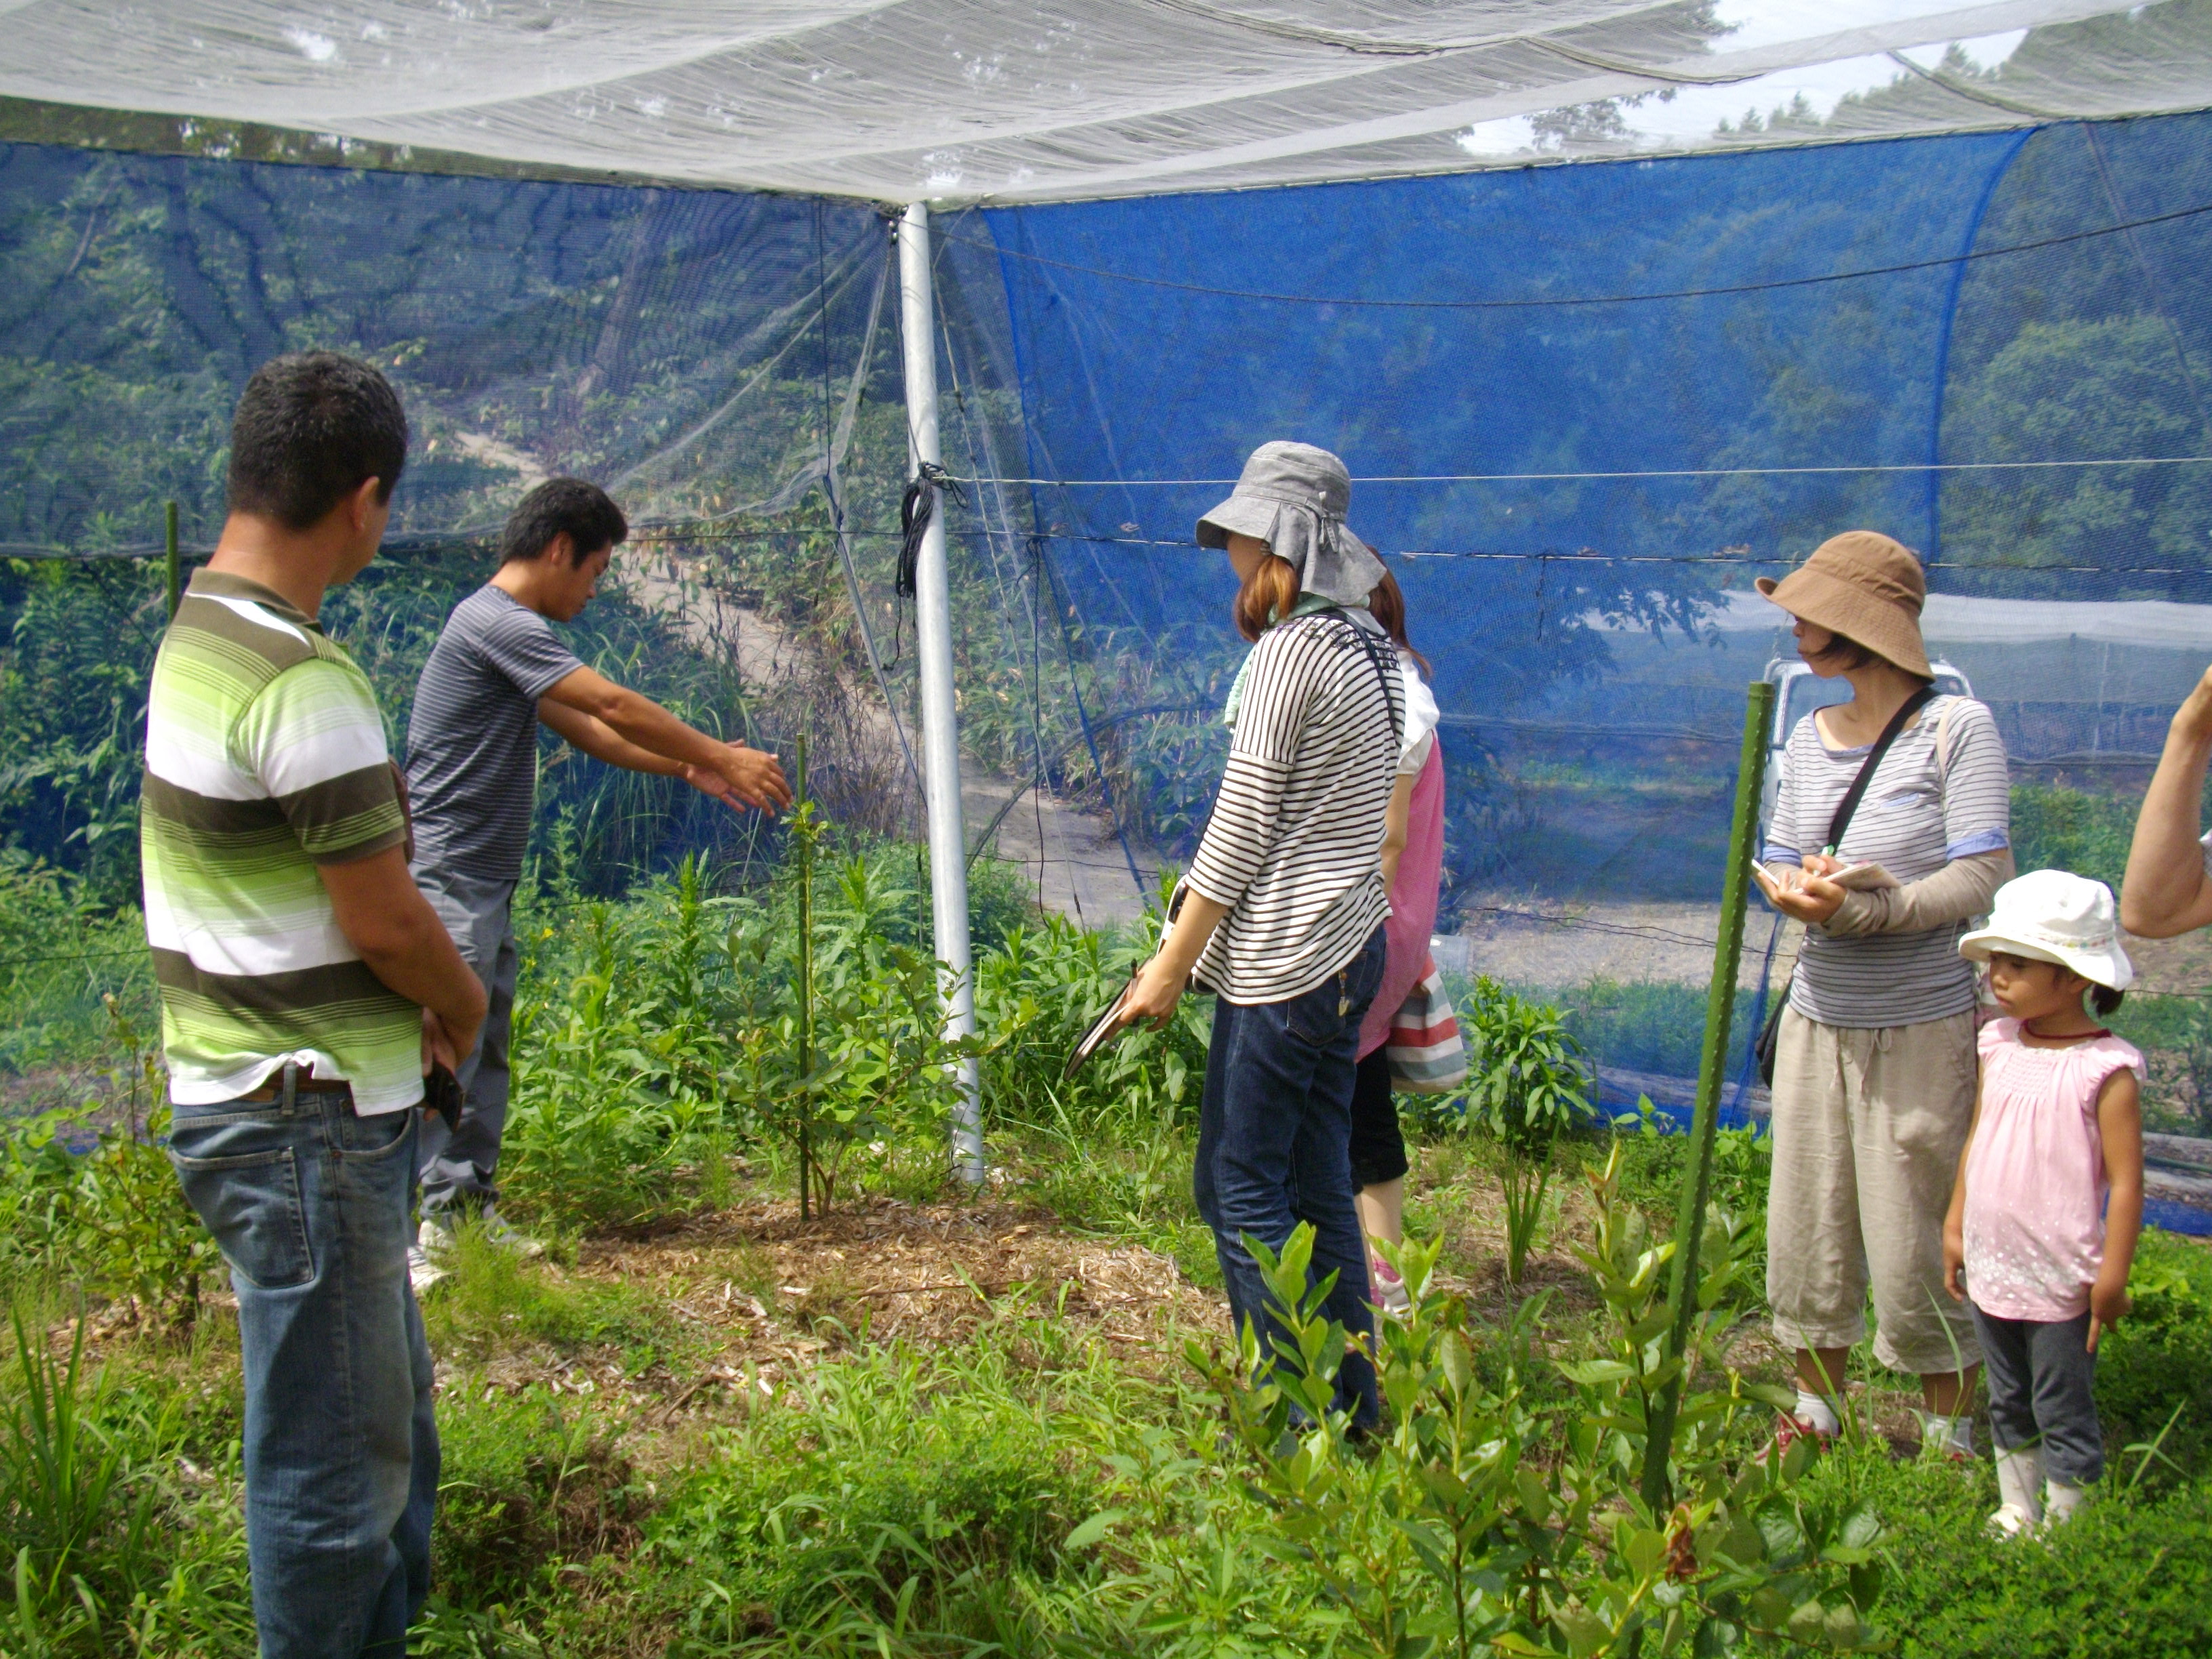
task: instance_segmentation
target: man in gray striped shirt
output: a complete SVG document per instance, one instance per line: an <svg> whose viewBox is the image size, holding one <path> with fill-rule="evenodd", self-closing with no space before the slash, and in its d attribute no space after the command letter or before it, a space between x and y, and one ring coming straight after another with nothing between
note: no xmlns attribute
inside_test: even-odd
<svg viewBox="0 0 2212 1659"><path fill-rule="evenodd" d="M580 663L548 624L574 620L589 601L629 527L619 507L600 489L579 478L551 478L529 492L504 527L499 571L453 611L419 679L409 729L407 772L416 838L412 869L424 893L490 993L483 1036L457 1070L466 1099L458 1130L433 1117L423 1127L420 1168L426 1245L437 1246L459 1212L475 1212L494 1240L520 1244L491 1207L509 1087L508 1042L518 961L510 909L528 845L537 773L538 727L543 724L592 757L640 772L678 777L726 804L768 810L789 804L790 793L775 756L713 738ZM437 1277L435 1264L418 1248L411 1262L418 1288Z"/></svg>

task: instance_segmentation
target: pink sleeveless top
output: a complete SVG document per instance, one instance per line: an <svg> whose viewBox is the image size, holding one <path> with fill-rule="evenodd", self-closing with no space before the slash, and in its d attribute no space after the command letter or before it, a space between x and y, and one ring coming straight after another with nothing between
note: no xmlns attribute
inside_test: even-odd
<svg viewBox="0 0 2212 1659"><path fill-rule="evenodd" d="M2097 1117L2097 1097L2106 1079L2124 1067L2144 1075L2142 1054L2122 1039L2107 1036L2063 1048L2033 1047L2021 1041L2017 1021L2002 1018L1982 1027L1978 1041L1984 1069L1979 1117L1966 1160L1964 1222L1965 1276L1969 1296L1984 1314L2010 1320L2060 1323L2084 1313L2103 1257L2105 1202L2109 1190Z"/></svg>

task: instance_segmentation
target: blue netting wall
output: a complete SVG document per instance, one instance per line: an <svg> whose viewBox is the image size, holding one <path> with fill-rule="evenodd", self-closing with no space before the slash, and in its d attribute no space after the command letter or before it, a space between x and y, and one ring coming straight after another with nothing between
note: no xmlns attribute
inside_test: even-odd
<svg viewBox="0 0 2212 1659"><path fill-rule="evenodd" d="M1355 474L1353 526L1393 560L1444 706L1450 838L1443 961L1561 999L1605 1065L1613 1096L1680 1097L1694 1060L1745 682L1787 667L1788 639L1749 587L1842 527L1885 528L1929 559L1931 647L1996 710L2014 758L2020 856L2115 878L2166 716L2212 653L2212 117L2189 117L1937 139L940 216L935 229L945 464L968 483L950 507L970 836L1029 871L1043 901L1097 921L1127 915L1200 835L1225 744L1216 714L1237 659L1225 562L1190 545L1191 526L1261 441L1295 435L1339 451ZM398 735L417 666L447 608L486 574L491 532L537 476L568 470L609 484L638 521L623 589L586 613L586 655L713 727L782 744L805 731L836 811L881 834L912 830L913 631L890 584L907 447L890 228L866 208L790 198L263 166L16 146L0 149L0 814L6 844L127 893L144 668L161 622L160 509L178 500L188 559L218 528L227 417L252 367L277 349L327 344L368 355L400 386L416 432L389 554L330 614L375 676ZM750 828L665 784L576 763L549 746L540 849L603 891L694 849L744 868ZM2154 1091L2174 1126L2212 1111L2212 953L2187 943L2150 951L2135 1034L2160 1054ZM1746 1023L1791 948L1755 917L1743 973Z"/></svg>
<svg viewBox="0 0 2212 1659"><path fill-rule="evenodd" d="M1191 526L1258 441L1291 435L1337 449L1354 473L1353 525L1392 559L1445 711L1451 842L1445 913L1457 961L1581 1002L1624 1090L1694 1070L1694 1049L1660 1029L1708 962L1745 684L1792 653L1778 615L1748 591L1843 527L1887 530L1929 561L1931 647L1995 708L2014 760L2020 857L2118 878L2130 820L2173 706L2212 656L2212 119L2193 117L1759 155L1002 211L987 216L1009 301L1039 543L1097 664L1093 719L1110 723L1130 778L1121 822L1170 855L1188 848L1219 745L1196 740L1241 648L1228 628L1226 562L1190 546ZM2154 984L2202 990L2197 953L2148 951ZM1769 930L1755 917L1743 976L1747 1005L1765 981ZM2198 1042L2174 1011L2172 1047Z"/></svg>

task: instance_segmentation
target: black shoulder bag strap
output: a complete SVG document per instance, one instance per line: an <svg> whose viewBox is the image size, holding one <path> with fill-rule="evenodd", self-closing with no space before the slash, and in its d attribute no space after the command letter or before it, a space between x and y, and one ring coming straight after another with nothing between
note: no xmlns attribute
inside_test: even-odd
<svg viewBox="0 0 2212 1659"><path fill-rule="evenodd" d="M1406 714L1401 696L1393 697L1390 679L1401 672L1395 646L1388 635L1360 626L1342 607L1332 605L1324 610L1309 613L1329 617L1342 623L1357 647L1365 654L1376 676L1385 699L1386 713L1392 722L1394 738L1402 744Z"/></svg>
<svg viewBox="0 0 2212 1659"><path fill-rule="evenodd" d="M1870 750L1853 781L1832 815L1826 843L1821 850L1829 856L1836 855L1850 823L1886 753L1914 714L1938 695L1933 685L1924 685L1898 708ZM1780 1019L1794 981L1794 970L1773 1003L1754 1047L1763 1082L1771 1087L1775 1073Z"/></svg>

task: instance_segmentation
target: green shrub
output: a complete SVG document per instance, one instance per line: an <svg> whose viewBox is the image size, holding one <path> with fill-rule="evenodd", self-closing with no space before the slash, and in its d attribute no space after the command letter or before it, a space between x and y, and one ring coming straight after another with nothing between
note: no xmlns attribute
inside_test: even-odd
<svg viewBox="0 0 2212 1659"><path fill-rule="evenodd" d="M830 1626L846 1616L937 1624L977 1580L1054 1573L1069 1530L1091 1508L1094 1480L1064 1468L1045 1425L997 1377L962 1376L953 1364L895 1348L821 1368L811 1381L805 1411L769 1410L716 1437L713 1460L687 1483L649 1528L651 1559L685 1607L685 1624L701 1646ZM988 1368L988 1354L968 1362Z"/></svg>
<svg viewBox="0 0 2212 1659"><path fill-rule="evenodd" d="M1844 1448L1820 1462L1807 1486L1831 1501L1874 1504L1890 1522L1888 1581L1875 1611L1885 1627L1900 1632L1899 1652L1911 1659L2197 1659L2212 1648L2212 1488L2196 1484L2156 1497L2118 1490L2131 1470L2118 1470L2084 1510L2048 1540L1995 1540L1984 1529L1996 1501L1994 1477L1985 1460L1963 1467L1933 1459L1893 1464L1884 1445Z"/></svg>
<svg viewBox="0 0 2212 1659"><path fill-rule="evenodd" d="M155 1109L143 1129L129 1125L102 1129L86 1151L72 1150L86 1132L87 1112L47 1113L0 1133L0 1200L11 1206L5 1231L0 1234L0 1264L17 1271L64 1277L83 1291L102 1298L137 1297L143 1313L174 1330L190 1326L198 1316L203 1285L221 1281L221 1253L185 1199L162 1148L170 1114L165 1104Z"/></svg>
<svg viewBox="0 0 2212 1659"><path fill-rule="evenodd" d="M1669 1244L1655 1244L1640 1212L1620 1198L1615 1160L1592 1177L1596 1237L1582 1255L1602 1310L1595 1349L1555 1361L1539 1357L1534 1335L1543 1303L1524 1304L1506 1336L1512 1358L1495 1389L1486 1384L1459 1328L1464 1308L1429 1285L1437 1249L1409 1242L1400 1260L1414 1310L1376 1332L1377 1368L1389 1419L1363 1454L1331 1401L1346 1334L1322 1316L1323 1289L1309 1285L1312 1231L1302 1224L1280 1257L1255 1248L1286 1336L1267 1355L1249 1328L1233 1366L1195 1348L1190 1357L1224 1401L1240 1449L1254 1466L1255 1543L1316 1583L1321 1611L1358 1650L1382 1653L1729 1653L1756 1644L1808 1644L1832 1651L1878 1650L1887 1644L1868 1619L1884 1577L1875 1554L1884 1525L1871 1504L1833 1501L1799 1487L1811 1450L1802 1445L1772 1466L1741 1457L1740 1424L1758 1422L1780 1391L1748 1382L1729 1367L1730 1281L1740 1271L1729 1229L1717 1224L1704 1240L1698 1300L1681 1359L1663 1354ZM1692 1378L1665 1446L1671 1502L1647 1507L1639 1492L1656 1395L1674 1379ZM1520 1370L1553 1364L1577 1388L1574 1403L1554 1414L1522 1393ZM1286 1644L1293 1651L1316 1646L1323 1620L1315 1617Z"/></svg>
<svg viewBox="0 0 2212 1659"><path fill-rule="evenodd" d="M1508 1279L1517 1284L1542 1214L1556 1141L1595 1115L1588 1099L1590 1080L1579 1046L1555 1009L1516 997L1486 977L1477 980L1461 1020L1468 1039L1469 1078L1459 1097L1467 1122L1483 1128L1504 1150L1499 1182L1506 1220Z"/></svg>
<svg viewBox="0 0 2212 1659"><path fill-rule="evenodd" d="M2095 1382L2100 1415L2108 1446L2116 1451L2130 1444L2150 1443L2165 1433L2154 1474L2178 1468L2199 1475L2208 1474L2208 1454L2212 1454L2212 1251L2199 1244L2150 1230L2143 1234L2129 1281L2134 1305L2130 1314L2100 1340Z"/></svg>
<svg viewBox="0 0 2212 1659"><path fill-rule="evenodd" d="M1638 1114L1614 1119L1620 1149L1622 1194L1642 1208L1662 1234L1671 1232L1677 1218L1681 1186L1687 1173L1692 1139L1686 1133L1667 1133L1648 1098L1640 1098ZM1748 1259L1764 1261L1773 1139L1759 1125L1748 1124L1717 1128L1709 1200L1713 1209L1732 1216L1741 1230L1739 1251ZM1763 1281L1753 1276L1740 1282L1746 1294L1763 1298Z"/></svg>
<svg viewBox="0 0 2212 1659"><path fill-rule="evenodd" d="M1163 874L1160 900L1127 934L1100 934L1054 915L1009 933L1002 947L980 958L977 967L979 1027L988 1042L981 1064L987 1108L996 1124L1056 1136L1071 1146L1079 1140L1133 1147L1156 1146L1196 1121L1211 1025L1211 1005L1203 999L1186 997L1165 1030L1133 1029L1101 1050L1072 1079L1062 1076L1066 1061L1092 1020L1121 989L1133 969L1156 949L1171 874Z"/></svg>

